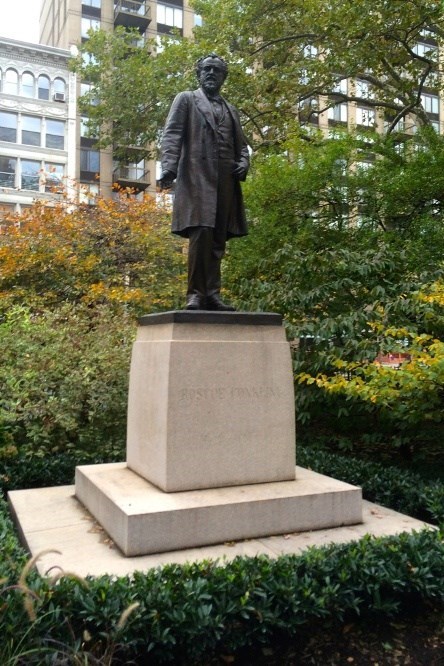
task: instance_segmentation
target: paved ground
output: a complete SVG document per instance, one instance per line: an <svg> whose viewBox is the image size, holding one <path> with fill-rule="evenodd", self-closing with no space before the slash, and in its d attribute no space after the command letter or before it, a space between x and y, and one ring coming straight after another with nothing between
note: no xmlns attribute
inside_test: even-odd
<svg viewBox="0 0 444 666"><path fill-rule="evenodd" d="M123 575L170 563L179 563L207 559L231 559L238 555L253 556L263 553L273 557L283 554L298 553L312 545L325 545L333 542L340 543L356 540L367 534L381 536L422 529L426 524L420 521L368 502L363 502L364 523L358 525L276 536L137 557L125 557L113 543L104 531L74 496L74 485L49 488L15 491L10 494L13 505L13 510L20 523L23 540L33 555L51 550L39 558L38 569L43 574L53 567L76 573L81 576L106 574Z"/></svg>

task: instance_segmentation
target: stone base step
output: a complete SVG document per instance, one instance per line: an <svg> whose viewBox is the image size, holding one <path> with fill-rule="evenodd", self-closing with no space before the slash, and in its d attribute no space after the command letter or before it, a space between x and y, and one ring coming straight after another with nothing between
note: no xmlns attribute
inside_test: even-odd
<svg viewBox="0 0 444 666"><path fill-rule="evenodd" d="M362 522L362 498L361 489L296 466L296 480L211 489L165 493L129 469L125 462L99 465L80 466L76 470L76 496L100 524L126 556L144 555L245 539L358 524Z"/></svg>

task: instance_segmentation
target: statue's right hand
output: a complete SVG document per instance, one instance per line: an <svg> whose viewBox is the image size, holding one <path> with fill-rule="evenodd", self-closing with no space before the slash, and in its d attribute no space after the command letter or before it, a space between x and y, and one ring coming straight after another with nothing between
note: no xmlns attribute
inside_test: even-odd
<svg viewBox="0 0 444 666"><path fill-rule="evenodd" d="M163 172L159 181L159 185L162 190L171 188L176 177L174 173L170 171L166 171L164 172Z"/></svg>

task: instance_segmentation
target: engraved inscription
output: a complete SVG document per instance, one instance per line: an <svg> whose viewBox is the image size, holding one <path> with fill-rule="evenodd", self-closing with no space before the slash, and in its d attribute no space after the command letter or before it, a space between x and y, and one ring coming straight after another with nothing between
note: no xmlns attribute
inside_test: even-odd
<svg viewBox="0 0 444 666"><path fill-rule="evenodd" d="M278 386L261 386L257 387L251 386L236 386L234 387L191 388L184 388L180 389L180 401L192 402L208 400L243 399L272 398L282 398L283 392Z"/></svg>

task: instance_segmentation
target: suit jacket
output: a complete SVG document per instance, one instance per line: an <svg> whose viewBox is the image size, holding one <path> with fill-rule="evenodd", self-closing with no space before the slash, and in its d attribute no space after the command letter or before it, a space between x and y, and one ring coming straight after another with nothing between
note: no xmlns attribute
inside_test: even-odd
<svg viewBox="0 0 444 666"><path fill-rule="evenodd" d="M218 146L215 122L211 104L202 90L186 91L176 96L172 104L163 133L161 163L163 172L170 171L177 177L173 209L172 232L187 237L190 227L201 226L215 227L216 215L218 176ZM240 184L237 179L235 186L235 198L232 215L228 225L228 237L247 235L247 225ZM237 110L224 100L233 121L235 154L234 159L248 170L249 156L247 142L241 127Z"/></svg>

